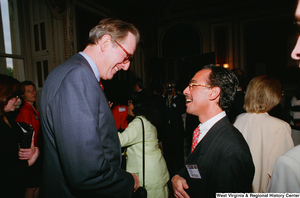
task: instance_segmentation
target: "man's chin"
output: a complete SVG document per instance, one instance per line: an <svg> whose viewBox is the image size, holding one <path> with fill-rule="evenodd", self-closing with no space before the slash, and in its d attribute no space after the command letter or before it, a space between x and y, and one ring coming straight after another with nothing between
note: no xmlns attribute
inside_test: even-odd
<svg viewBox="0 0 300 198"><path fill-rule="evenodd" d="M189 108L187 106L186 112L189 114L191 114Z"/></svg>
<svg viewBox="0 0 300 198"><path fill-rule="evenodd" d="M113 76L118 72L114 69L113 69L110 74L112 75L107 78L108 80L109 78L109 80L113 78Z"/></svg>
<svg viewBox="0 0 300 198"><path fill-rule="evenodd" d="M194 115L193 111L192 110L189 105L190 103L190 102L186 104L187 108L186 107L186 112L189 114Z"/></svg>
<svg viewBox="0 0 300 198"><path fill-rule="evenodd" d="M117 72L111 72L110 75L107 75L105 80L111 80L115 74Z"/></svg>

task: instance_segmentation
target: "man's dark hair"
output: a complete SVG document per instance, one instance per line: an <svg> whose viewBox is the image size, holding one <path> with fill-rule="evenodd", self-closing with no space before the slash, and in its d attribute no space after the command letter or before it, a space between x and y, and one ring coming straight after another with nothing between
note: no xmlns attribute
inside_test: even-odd
<svg viewBox="0 0 300 198"><path fill-rule="evenodd" d="M207 84L211 86L212 87L219 87L221 91L220 90L219 106L220 106L222 110L226 111L226 110L230 109L231 106L234 100L234 99L238 85L238 80L235 74L231 71L220 66L218 66L211 64L212 65L207 65L202 68L211 70L211 72L208 79L207 80Z"/></svg>

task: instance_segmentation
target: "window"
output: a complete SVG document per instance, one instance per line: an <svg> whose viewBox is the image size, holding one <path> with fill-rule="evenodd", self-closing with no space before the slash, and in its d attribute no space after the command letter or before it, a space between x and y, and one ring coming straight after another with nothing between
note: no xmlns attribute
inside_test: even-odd
<svg viewBox="0 0 300 198"><path fill-rule="evenodd" d="M1 4L0 5L0 12L1 12L0 16L1 20L0 29L0 73L9 75L14 77L21 81L25 80L24 69L24 56L22 56L21 47L20 30L19 26L18 13L18 9L17 0L0 0Z"/></svg>

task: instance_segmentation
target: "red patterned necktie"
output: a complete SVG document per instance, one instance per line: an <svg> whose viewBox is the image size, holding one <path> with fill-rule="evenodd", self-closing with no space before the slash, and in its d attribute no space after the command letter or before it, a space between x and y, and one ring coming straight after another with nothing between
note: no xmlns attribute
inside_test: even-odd
<svg viewBox="0 0 300 198"><path fill-rule="evenodd" d="M196 147L198 143L198 141L200 134L200 126L199 126L194 130L192 144L191 153L193 153L193 152Z"/></svg>

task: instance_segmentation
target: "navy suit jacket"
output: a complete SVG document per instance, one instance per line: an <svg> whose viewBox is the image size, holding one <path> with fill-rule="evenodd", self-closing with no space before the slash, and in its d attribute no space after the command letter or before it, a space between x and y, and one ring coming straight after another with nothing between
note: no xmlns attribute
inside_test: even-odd
<svg viewBox="0 0 300 198"><path fill-rule="evenodd" d="M220 193L227 192L252 192L252 182L254 174L254 166L249 148L241 133L230 123L227 116L218 121L207 133L197 146L192 154L188 158L186 163L191 165L196 164L202 178L200 179L196 179L190 178L186 168L181 169L178 175L186 179L189 188L187 191L190 197L215 197L215 193L220 192Z"/></svg>
<svg viewBox="0 0 300 198"><path fill-rule="evenodd" d="M115 122L106 98L90 66L84 57L79 54L77 54L56 68L49 74L42 90L40 101L40 112L42 131L44 160L42 181L41 188L41 197L109 197L130 197L134 187L134 180L131 174L125 171L120 168L121 153L121 149Z"/></svg>

